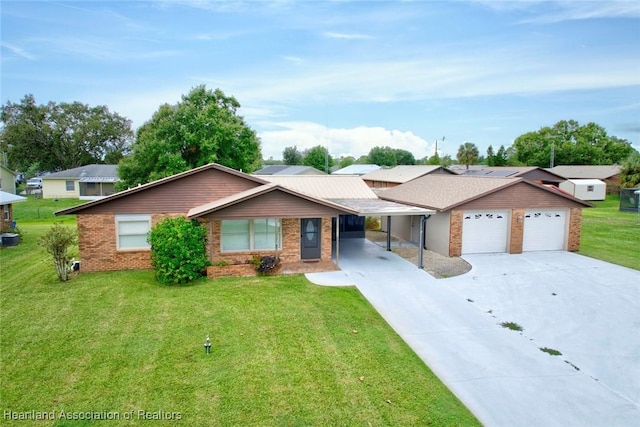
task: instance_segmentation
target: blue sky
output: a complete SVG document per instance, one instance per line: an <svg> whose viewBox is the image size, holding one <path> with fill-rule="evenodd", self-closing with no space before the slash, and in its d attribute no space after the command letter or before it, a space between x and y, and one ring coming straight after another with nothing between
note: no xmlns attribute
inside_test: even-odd
<svg viewBox="0 0 640 427"><path fill-rule="evenodd" d="M329 147L331 155L363 155L376 145L407 149L419 158L433 154L436 139L441 153L455 155L459 145L470 140L484 153L488 145L508 147L518 135L567 119L599 123L612 135L630 140L640 150L640 1L356 1L215 1L193 0L142 1L1 1L1 102L17 102L29 92L41 103L78 101L92 105L104 105L132 120L135 129L149 119L162 103L175 103L194 86L203 84L234 96L242 105L240 113L261 138L264 157L281 158L284 147L296 145L300 150L320 144Z"/></svg>

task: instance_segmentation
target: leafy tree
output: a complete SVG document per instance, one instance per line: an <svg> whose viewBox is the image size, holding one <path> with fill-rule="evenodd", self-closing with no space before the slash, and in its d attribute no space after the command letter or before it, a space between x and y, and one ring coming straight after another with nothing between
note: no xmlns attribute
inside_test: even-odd
<svg viewBox="0 0 640 427"><path fill-rule="evenodd" d="M71 268L71 263L73 258L70 253L70 249L77 244L77 235L76 230L56 222L39 240L40 245L53 257L53 263L60 281L67 281Z"/></svg>
<svg viewBox="0 0 640 427"><path fill-rule="evenodd" d="M410 152L406 150L402 149L395 149L394 151L396 159L396 164L399 165L414 165L416 164L416 160L413 154Z"/></svg>
<svg viewBox="0 0 640 427"><path fill-rule="evenodd" d="M281 160L275 159L271 156L267 159L263 159L262 164L263 166L268 165L282 165L285 163Z"/></svg>
<svg viewBox="0 0 640 427"><path fill-rule="evenodd" d="M344 168L349 166L355 163L356 159L352 156L344 156L339 159L338 164L340 168Z"/></svg>
<svg viewBox="0 0 640 427"><path fill-rule="evenodd" d="M303 165L310 166L322 171L329 172L328 168L330 169L334 164L333 158L329 155L328 150L324 147L319 145L305 151L303 159Z"/></svg>
<svg viewBox="0 0 640 427"><path fill-rule="evenodd" d="M139 129L131 154L123 159L119 167L120 189L134 186L162 178L213 162L247 172L252 172L260 166L261 160L260 142L253 130L246 125L243 118L236 113L241 104L234 98L226 96L220 89L208 90L202 85L193 89L175 105L164 104L155 112L152 118Z"/></svg>
<svg viewBox="0 0 640 427"><path fill-rule="evenodd" d="M368 156L368 162L380 166L385 166L392 167L397 165L397 161L394 149L388 146L383 147L379 146L375 146L369 151Z"/></svg>
<svg viewBox="0 0 640 427"><path fill-rule="evenodd" d="M303 161L302 153L298 152L297 145L292 147L286 147L283 151L283 160L285 165L301 165Z"/></svg>
<svg viewBox="0 0 640 427"><path fill-rule="evenodd" d="M478 160L479 156L479 152L477 146L470 142L465 142L464 144L460 145L457 154L457 159L460 164L464 164L468 170L470 164L475 164Z"/></svg>
<svg viewBox="0 0 640 427"><path fill-rule="evenodd" d="M487 156L486 158L488 166L506 166L508 159L507 153L504 146L502 144L495 154L491 145L487 148Z"/></svg>
<svg viewBox="0 0 640 427"><path fill-rule="evenodd" d="M640 187L640 153L634 150L630 156L623 162L621 166L620 177L621 187L626 188L633 188Z"/></svg>
<svg viewBox="0 0 640 427"><path fill-rule="evenodd" d="M2 106L0 116L3 125L1 149L7 152L12 167L24 171L31 165L38 164L41 169L37 172L62 170L94 163L117 163L127 151L133 135L130 121L116 113L110 112L106 106L91 107L79 102L57 104L53 102L43 105L38 105L33 95L26 95L18 104L10 102Z"/></svg>
<svg viewBox="0 0 640 427"><path fill-rule="evenodd" d="M368 155L368 162L380 166L387 166L392 167L398 165L412 165L416 163L414 155L409 151L402 149L395 149L388 146L380 147L382 146L376 146L371 149Z"/></svg>
<svg viewBox="0 0 640 427"><path fill-rule="evenodd" d="M205 269L209 263L206 252L206 229L196 220L190 221L182 217L166 218L151 229L148 239L151 246L151 263L155 270L158 281L165 284L179 284L189 282L203 276Z"/></svg>
<svg viewBox="0 0 640 427"><path fill-rule="evenodd" d="M518 161L530 166L548 167L560 164L565 165L591 165L619 163L629 156L633 149L628 141L612 136L608 136L605 129L593 122L582 126L576 120L558 121L553 127L544 127L535 132L529 132L518 137L514 142L513 146L516 152Z"/></svg>
<svg viewBox="0 0 640 427"><path fill-rule="evenodd" d="M369 162L368 156L363 154L358 158L355 160L355 164L368 164Z"/></svg>
<svg viewBox="0 0 640 427"><path fill-rule="evenodd" d="M454 163L452 158L450 154L449 156L448 154L441 158L441 162L440 164L445 167L450 166Z"/></svg>
<svg viewBox="0 0 640 427"><path fill-rule="evenodd" d="M441 159L437 152L433 156L423 159L422 163L428 165L440 165L441 163Z"/></svg>
<svg viewBox="0 0 640 427"><path fill-rule="evenodd" d="M495 166L494 164L494 160L495 154L492 145L489 145L487 149L487 165L490 166Z"/></svg>

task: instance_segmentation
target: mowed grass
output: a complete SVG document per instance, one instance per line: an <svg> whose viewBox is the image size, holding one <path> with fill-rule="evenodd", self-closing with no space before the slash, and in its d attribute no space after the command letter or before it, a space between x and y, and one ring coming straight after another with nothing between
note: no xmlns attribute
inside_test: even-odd
<svg viewBox="0 0 640 427"><path fill-rule="evenodd" d="M640 218L637 213L629 212L623 212L619 210L619 196L609 195L605 201L594 202L595 208L583 208L583 213L580 254L631 268L640 270Z"/></svg>
<svg viewBox="0 0 640 427"><path fill-rule="evenodd" d="M480 424L382 319L355 288L331 288L312 285L302 275L200 281L190 286L168 287L156 283L152 271L81 273L66 283L59 283L47 255L37 245L37 239L51 226L36 219L23 221L24 241L17 247L0 249L0 411L22 411L54 412L58 419L36 423L3 419L2 425L139 425L139 410L151 417L180 415L180 419L153 421L153 425L224 426L265 426L332 425L348 426L451 425L467 426ZM60 411L108 413L121 419L113 421L60 420ZM203 343L208 333L213 344L210 356L205 353Z"/></svg>

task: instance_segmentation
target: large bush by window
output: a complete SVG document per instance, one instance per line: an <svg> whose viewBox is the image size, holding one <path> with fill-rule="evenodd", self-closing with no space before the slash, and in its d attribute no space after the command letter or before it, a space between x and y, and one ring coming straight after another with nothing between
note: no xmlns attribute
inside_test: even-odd
<svg viewBox="0 0 640 427"><path fill-rule="evenodd" d="M151 246L151 261L156 273L157 280L165 284L181 284L197 279L205 274L205 268L209 263L206 252L206 229L201 224L194 220L190 221L182 217L168 218L159 223L151 229L148 239Z"/></svg>

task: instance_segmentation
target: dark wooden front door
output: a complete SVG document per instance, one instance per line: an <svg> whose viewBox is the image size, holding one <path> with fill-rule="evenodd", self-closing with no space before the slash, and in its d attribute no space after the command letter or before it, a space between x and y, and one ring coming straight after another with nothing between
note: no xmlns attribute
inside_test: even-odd
<svg viewBox="0 0 640 427"><path fill-rule="evenodd" d="M321 218L305 218L301 220L301 259L317 259L321 258L321 226L320 228Z"/></svg>

